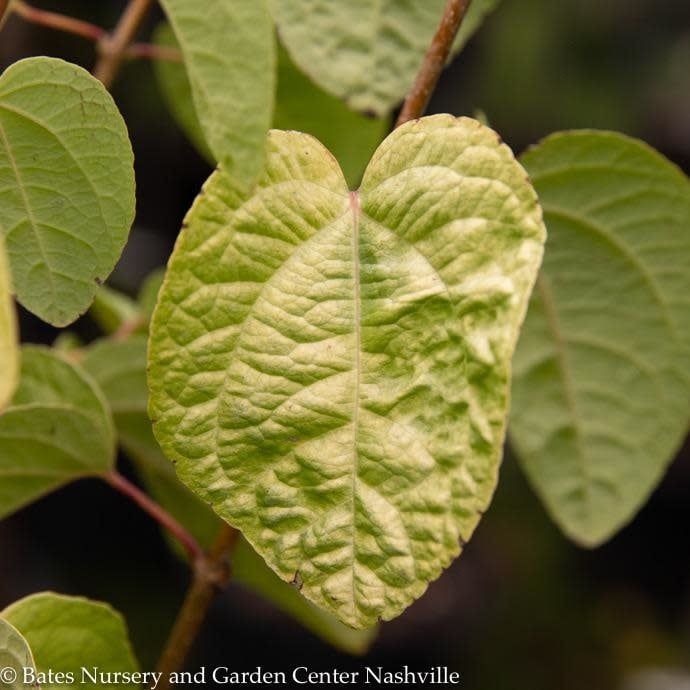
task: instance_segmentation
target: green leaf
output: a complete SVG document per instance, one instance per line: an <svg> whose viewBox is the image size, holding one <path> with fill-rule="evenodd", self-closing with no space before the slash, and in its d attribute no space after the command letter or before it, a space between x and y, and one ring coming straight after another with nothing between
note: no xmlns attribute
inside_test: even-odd
<svg viewBox="0 0 690 690"><path fill-rule="evenodd" d="M114 434L110 415L101 393L79 368L60 355L45 348L26 346L22 350L21 376L19 385L9 407L0 419L0 518L4 517L45 494L71 481L84 477L100 475L112 468L115 456Z"/></svg>
<svg viewBox="0 0 690 690"><path fill-rule="evenodd" d="M134 214L134 185L133 156L124 122L110 96L99 81L81 68L54 58L38 57L22 60L10 66L0 78L0 230L4 234L18 300L28 309L53 325L64 327L88 308L98 286L111 272L125 244Z"/></svg>
<svg viewBox="0 0 690 690"><path fill-rule="evenodd" d="M201 4L196 0L161 0L182 51L191 86L194 103L204 135L216 160L245 188L249 188L263 169L266 132L271 123L275 82L275 45L274 32L267 6L267 0L210 0Z"/></svg>
<svg viewBox="0 0 690 690"><path fill-rule="evenodd" d="M166 103L175 120L198 152L211 164L215 165L217 161L210 149L203 132L195 108L190 81L184 64L166 60L155 60L153 64L156 77ZM156 45L172 48L180 48L170 25L166 22L162 22L156 28L153 35L153 41Z"/></svg>
<svg viewBox="0 0 690 690"><path fill-rule="evenodd" d="M84 341L73 331L61 330L53 342L51 346L54 350L68 357L72 356L77 360L81 355L81 351L85 345Z"/></svg>
<svg viewBox="0 0 690 690"><path fill-rule="evenodd" d="M47 592L29 596L9 606L0 615L23 635L32 650L39 673L56 673L72 674L75 682L55 683L41 683L41 689L59 688L78 690L109 688L132 688L134 684L123 679L109 683L93 682L89 677L82 674L82 668L106 674L116 672L132 674L139 670L129 640L125 623L121 615L106 604Z"/></svg>
<svg viewBox="0 0 690 690"><path fill-rule="evenodd" d="M359 184L363 172L374 151L386 134L390 126L390 118L365 116L355 112L338 99L320 89L293 64L285 50L280 49L278 64L278 83L275 114L273 123L276 129L301 131L313 135L336 157L350 187L354 188Z"/></svg>
<svg viewBox="0 0 690 690"><path fill-rule="evenodd" d="M141 316L137 303L128 296L108 286L101 286L96 293L93 303L89 310L89 315L105 334L113 334L126 323L137 319Z"/></svg>
<svg viewBox="0 0 690 690"><path fill-rule="evenodd" d="M148 321L153 313L158 296L159 291L163 281L165 269L162 267L154 270L146 277L140 289L137 299L142 316Z"/></svg>
<svg viewBox="0 0 690 690"><path fill-rule="evenodd" d="M298 67L324 89L347 102L354 109L384 116L402 100L412 84L441 19L447 0L427 0L420 2L409 0L358 0L354 2L334 2L330 0L271 0L271 8L283 42ZM498 4L498 0L473 0L454 45L454 52L458 51L480 24L484 16Z"/></svg>
<svg viewBox="0 0 690 690"><path fill-rule="evenodd" d="M526 474L560 528L576 542L590 547L602 543L631 519L659 480L686 435L690 397L690 274L687 269L690 252L690 182L675 166L641 142L614 133L583 131L552 135L526 154L523 160L539 194L550 233L548 248L515 359L511 435Z"/></svg>
<svg viewBox="0 0 690 690"><path fill-rule="evenodd" d="M24 683L24 677L25 669L35 669L34 661L28 643L16 629L8 623L0 618L0 686L4 690L32 690L36 687L31 683ZM14 676L9 670L14 671Z"/></svg>
<svg viewBox="0 0 690 690"><path fill-rule="evenodd" d="M100 341L87 350L82 364L102 388L113 410L115 422L123 448L136 465L139 475L155 500L185 526L204 547L211 547L222 523L212 510L178 480L172 464L163 455L153 434L147 414L146 361L146 339L137 335L125 342ZM296 589L278 578L246 542L242 539L232 555L233 580L264 597L320 637L335 647L352 654L359 654L366 651L375 637L373 631L361 632L353 631L328 614L319 610L299 595ZM177 555L185 556L175 540L169 539Z"/></svg>
<svg viewBox="0 0 690 690"><path fill-rule="evenodd" d="M97 383L106 397L112 411L120 443L129 457L134 461L139 474L155 499L184 524L200 543L207 547L211 545L218 531L220 521L211 510L178 481L172 465L163 455L153 433L147 411L148 393L146 379L147 337L138 335L121 342L106 340L99 341L87 349L81 364Z"/></svg>
<svg viewBox="0 0 690 690"><path fill-rule="evenodd" d="M321 90L295 67L283 48L278 50L278 81L275 111L273 122L275 128L288 130L293 129L311 134L321 141L333 154L339 162L351 187L357 186L367 162L389 127L389 118L365 117L353 111L338 99ZM183 65L167 61L156 61L155 68L161 89L174 117L199 152L210 161L214 161L206 143L192 101L191 88ZM158 44L168 46L177 46L169 26L163 23L156 31L155 39Z"/></svg>
<svg viewBox="0 0 690 690"><path fill-rule="evenodd" d="M213 512L180 483L170 462L165 459L153 434L147 411L148 393L146 379L146 362L147 340L146 336L136 335L123 342L100 340L87 349L81 364L97 383L107 399L112 412L120 443L127 454L135 463L138 473L156 500L185 525L200 543L209 547L218 532L219 521Z"/></svg>
<svg viewBox="0 0 690 690"><path fill-rule="evenodd" d="M469 119L443 115L419 119L397 129L379 147L368 167L360 191L350 193L333 157L314 138L295 132L271 131L267 170L252 196L244 195L223 172L213 174L188 215L169 266L151 326L149 387L156 435L182 480L243 534L283 580L301 582L303 595L359 629L398 615L457 556L489 502L496 483L507 409L510 358L541 256L544 231L536 198L523 170L494 132Z"/></svg>
<svg viewBox="0 0 690 690"><path fill-rule="evenodd" d="M0 415L12 396L17 385L19 368L19 355L16 316L11 290L11 278L3 238L0 234Z"/></svg>

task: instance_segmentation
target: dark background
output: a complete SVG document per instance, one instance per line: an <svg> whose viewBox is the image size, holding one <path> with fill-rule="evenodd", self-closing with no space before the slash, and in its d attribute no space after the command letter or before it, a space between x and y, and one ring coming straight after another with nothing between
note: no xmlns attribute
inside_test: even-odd
<svg viewBox="0 0 690 690"><path fill-rule="evenodd" d="M460 672L464 687L479 690L688 690L690 686L690 449L684 449L635 521L606 545L590 553L568 543L551 524L508 450L494 503L461 558L401 618L385 625L365 663L390 667L406 664L417 670L440 663ZM686 170L690 170L690 2L683 0L506 0L443 77L430 111L472 115L479 108L517 153L552 130L593 127L618 130L645 139ZM109 601L126 615L143 669L152 669L185 588L187 570L169 553L156 528L138 509L100 483L84 480L0 523L0 608L20 597L45 588ZM133 294L147 272L166 262L184 214L209 171L166 113L148 63L130 63L122 72L113 92L128 124L136 155L138 211L130 242L111 283ZM276 671L306 664L315 669L358 668L363 662L335 652L272 607L233 585L216 603L191 663L250 669L257 664ZM60 56L91 68L94 48L85 41L35 27L13 17L0 34L0 69L22 57L37 54ZM34 4L112 26L124 0L38 2ZM57 332L23 312L20 323L24 341L51 342ZM95 327L85 317L74 327L84 337L94 337Z"/></svg>

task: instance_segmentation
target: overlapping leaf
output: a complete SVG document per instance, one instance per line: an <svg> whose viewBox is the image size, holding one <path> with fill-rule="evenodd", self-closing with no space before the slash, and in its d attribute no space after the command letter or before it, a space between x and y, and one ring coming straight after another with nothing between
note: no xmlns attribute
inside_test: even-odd
<svg viewBox="0 0 690 690"><path fill-rule="evenodd" d="M690 277L690 182L674 165L642 143L614 133L582 131L553 135L527 153L523 159L541 199L549 232L548 248L515 359L511 435L527 475L557 523L572 539L593 547L608 538L632 517L653 489L686 433L690 414Z"/></svg>
<svg viewBox="0 0 690 690"><path fill-rule="evenodd" d="M106 604L76 597L70 597L52 593L39 593L25 598L13 604L0 613L0 617L16 628L30 645L38 672L71 674L75 681L47 686L71 689L99 689L104 686L99 682L95 683L81 673L83 668L107 674L111 672L132 673L139 669L131 648L125 623L121 615ZM131 688L133 684L122 681L110 683L108 687L120 689Z"/></svg>
<svg viewBox="0 0 690 690"><path fill-rule="evenodd" d="M360 192L350 193L334 158L313 138L296 132L270 132L268 167L255 192L247 197L222 172L214 174L191 210L169 266L151 327L150 366L151 413L157 436L183 481L242 533L283 579L300 585L303 594L353 627L363 628L401 613L460 551L490 500L497 478L508 400L507 388L512 351L541 256L544 231L536 198L523 170L494 132L471 119L434 116L403 125L384 141L368 166Z"/></svg>
<svg viewBox="0 0 690 690"><path fill-rule="evenodd" d="M177 63L170 61L159 60L154 62L154 68L158 82L168 108L175 120L189 140L203 157L214 165L218 162L208 145L196 112L190 81L184 63ZM163 22L155 30L153 40L158 45L170 48L180 48L170 24Z"/></svg>
<svg viewBox="0 0 690 690"><path fill-rule="evenodd" d="M365 117L353 111L339 100L317 87L296 68L283 49L278 51L278 78L275 111L273 122L275 128L288 130L293 129L311 134L321 141L337 158L350 185L356 186L370 157L387 130L389 117ZM156 67L159 82L168 105L175 118L199 152L213 162L194 109L190 86L183 65L158 60ZM156 32L156 41L165 46L176 45L168 25L162 25Z"/></svg>
<svg viewBox="0 0 690 690"><path fill-rule="evenodd" d="M208 0L202 4L196 0L162 0L162 4L182 50L195 106L203 132L203 137L217 161L241 184L249 188L262 170L266 132L271 124L275 83L275 46L274 32L266 0Z"/></svg>
<svg viewBox="0 0 690 690"><path fill-rule="evenodd" d="M4 240L0 234L0 414L12 397L17 384L19 367L18 337L15 311L11 288L11 279L5 249Z"/></svg>
<svg viewBox="0 0 690 690"><path fill-rule="evenodd" d="M104 392L112 409L121 444L135 463L142 480L156 500L181 522L203 546L210 548L222 523L213 511L179 481L172 465L162 453L154 437L146 410L148 394L146 384L146 339L142 336L135 336L124 342L101 341L88 349L82 363ZM232 555L233 581L259 594L337 648L355 654L364 652L374 639L375 631L353 631L325 612L318 609L301 597L295 588L279 579L245 541L241 540Z"/></svg>
<svg viewBox="0 0 690 690"><path fill-rule="evenodd" d="M19 632L11 625L0 617L0 683L3 690L28 690L36 687L30 682L24 683L25 669L36 670L29 645ZM14 673L7 671L11 669Z"/></svg>
<svg viewBox="0 0 690 690"><path fill-rule="evenodd" d="M125 244L134 214L134 187L133 156L125 125L111 97L98 81L81 68L57 59L38 57L19 61L8 68L0 78L0 231L4 234L17 297L23 305L49 323L60 326L70 323L89 306L99 283L111 272Z"/></svg>
<svg viewBox="0 0 690 690"><path fill-rule="evenodd" d="M101 394L83 372L56 353L44 348L25 346L22 351L21 373L20 382L9 407L0 418L0 517L3 517L67 482L83 477L101 474L109 470L114 462L114 436L111 418Z"/></svg>
<svg viewBox="0 0 690 690"><path fill-rule="evenodd" d="M402 100L412 83L442 16L447 0L357 0L349 2L334 2L330 0L271 0L271 8L283 42L295 63L319 85L357 110L384 115ZM497 5L498 0L473 0L454 45L454 52L458 51L481 23L483 17Z"/></svg>
<svg viewBox="0 0 690 690"><path fill-rule="evenodd" d="M358 185L365 167L377 147L389 129L390 118L385 116L380 117L364 116L352 110L340 100L319 88L295 66L283 48L279 53L278 68L278 85L273 126L277 129L301 131L315 136L336 158L350 187L354 188Z"/></svg>

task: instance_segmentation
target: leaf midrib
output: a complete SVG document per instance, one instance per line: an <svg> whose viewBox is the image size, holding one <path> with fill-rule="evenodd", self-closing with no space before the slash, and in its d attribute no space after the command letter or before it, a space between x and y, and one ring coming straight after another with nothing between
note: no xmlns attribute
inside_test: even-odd
<svg viewBox="0 0 690 690"><path fill-rule="evenodd" d="M0 138L7 153L8 157L26 212L40 251L42 260L47 268L50 286L50 291L54 299L56 292L56 287L52 269L47 257L41 234L38 230L38 225L33 213L24 185L23 179L20 173L17 161L12 149L4 127L0 119Z"/></svg>
<svg viewBox="0 0 690 690"><path fill-rule="evenodd" d="M576 453L583 482L584 504L591 504L591 496L590 489L591 475L587 455L585 451L582 435L582 421L578 408L573 378L569 367L566 343L562 335L558 313L549 280L542 270L536 279L535 288L542 301L547 327L553 342L554 352L563 389L566 406L574 424L574 433Z"/></svg>
<svg viewBox="0 0 690 690"><path fill-rule="evenodd" d="M352 495L351 514L351 585L352 605L356 608L355 571L356 549L355 545L356 539L356 492L359 467L358 442L359 415L360 409L361 365L361 297L360 272L360 240L359 236L360 216L360 205L359 192L353 190L349 195L350 206L353 214L352 245L353 278L354 284L354 302L353 329L355 337L354 373L354 389L353 396L354 400L352 421L353 431L353 462L351 486Z"/></svg>

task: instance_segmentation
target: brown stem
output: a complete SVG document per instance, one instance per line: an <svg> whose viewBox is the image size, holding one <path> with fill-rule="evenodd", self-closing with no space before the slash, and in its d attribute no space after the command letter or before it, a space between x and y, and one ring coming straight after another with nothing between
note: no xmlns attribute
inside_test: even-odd
<svg viewBox="0 0 690 690"><path fill-rule="evenodd" d="M99 43L100 56L94 68L93 73L107 88L111 86L124 59L128 48L134 39L152 4L153 0L129 0L128 4L120 18L112 34L105 35Z"/></svg>
<svg viewBox="0 0 690 690"><path fill-rule="evenodd" d="M8 16L13 12L27 21L34 24L77 35L98 44L101 53L105 53L109 49L105 46L109 40L107 30L94 24L62 14L46 11L36 8L22 0L14 0L9 8L9 0L0 0L0 27L4 21L4 13L7 9ZM143 59L181 62L183 58L180 50L172 46L167 46L145 43L133 43L125 48L123 52L123 58L130 59Z"/></svg>
<svg viewBox="0 0 690 690"><path fill-rule="evenodd" d="M448 0L439 25L425 56L414 83L406 98L396 123L396 127L408 121L422 116L426 108L449 56L452 44L470 5L471 0Z"/></svg>
<svg viewBox="0 0 690 690"><path fill-rule="evenodd" d="M126 51L126 57L133 59L139 58L143 59L158 60L174 62L183 62L182 54L180 50L172 46L167 46L145 43L134 43Z"/></svg>
<svg viewBox="0 0 690 690"><path fill-rule="evenodd" d="M28 22L80 36L94 42L101 40L108 33L103 28L88 22L75 18L57 13L38 9L21 0L13 0L10 10Z"/></svg>
<svg viewBox="0 0 690 690"><path fill-rule="evenodd" d="M8 9L9 0L0 0L0 30L2 27L6 19L6 13Z"/></svg>
<svg viewBox="0 0 690 690"><path fill-rule="evenodd" d="M205 557L195 562L192 581L172 629L158 664L158 670L162 675L157 690L169 690L171 674L182 669L185 661L202 626L214 597L228 582L230 575L230 570L226 560L228 554L236 542L240 533L225 523L221 528L215 542Z"/></svg>
<svg viewBox="0 0 690 690"><path fill-rule="evenodd" d="M138 315L123 321L110 337L111 340L117 342L124 342L138 330L146 325L147 321L145 317L141 315Z"/></svg>
<svg viewBox="0 0 690 690"><path fill-rule="evenodd" d="M115 470L101 476L109 485L133 501L152 517L174 537L186 551L191 561L195 563L205 558L204 551L192 535L169 513L136 486Z"/></svg>

